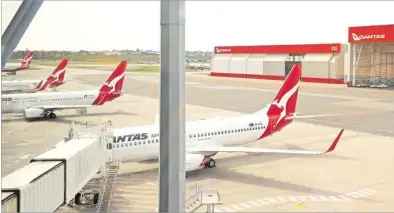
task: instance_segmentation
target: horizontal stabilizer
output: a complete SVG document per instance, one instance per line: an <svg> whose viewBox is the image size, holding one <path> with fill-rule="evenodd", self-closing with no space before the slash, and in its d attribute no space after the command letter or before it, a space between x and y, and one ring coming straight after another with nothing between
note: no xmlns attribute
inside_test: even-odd
<svg viewBox="0 0 394 213"><path fill-rule="evenodd" d="M309 118L322 117L337 116L341 114L324 114L322 115L312 115L296 116L298 115L290 116L285 118L286 120L301 119Z"/></svg>

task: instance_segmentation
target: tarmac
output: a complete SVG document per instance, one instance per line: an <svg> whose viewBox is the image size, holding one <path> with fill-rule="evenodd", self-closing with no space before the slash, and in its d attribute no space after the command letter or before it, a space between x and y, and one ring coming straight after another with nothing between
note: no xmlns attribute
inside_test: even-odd
<svg viewBox="0 0 394 213"><path fill-rule="evenodd" d="M330 85L301 83L297 108L300 114L341 114L337 116L315 119L303 119L268 138L252 143L250 147L316 150L326 150L342 128L346 128L342 138L334 152L320 156L295 156L272 154L249 154L219 153L216 157L218 167L188 173L186 191L192 190L196 180L208 183L219 191L222 204L214 208L216 212L244 212L277 211L303 212L308 211L394 211L394 169L394 156L391 152L394 148L394 92L389 90L350 88L340 85ZM159 112L159 75L155 73L127 73L124 89L126 93L121 97L100 107L90 107L87 115L77 115L74 110L57 112L57 120L42 120L34 122L25 122L21 115L2 115L2 177L28 163L30 158L43 152L67 136L70 123L98 122L111 120L115 128L120 127L153 124L155 115ZM234 116L259 110L272 101L282 82L278 81L220 78L188 73L186 77L186 120L205 119L217 116ZM158 186L157 177L157 161L121 164L116 187L113 197L111 211L132 212L154 212L157 207ZM106 80L110 72L68 68L66 78L73 80L58 88L58 91L70 91L97 88ZM40 70L19 72L15 78L20 79L39 79L46 76L52 68L46 67ZM206 211L202 207L199 211Z"/></svg>

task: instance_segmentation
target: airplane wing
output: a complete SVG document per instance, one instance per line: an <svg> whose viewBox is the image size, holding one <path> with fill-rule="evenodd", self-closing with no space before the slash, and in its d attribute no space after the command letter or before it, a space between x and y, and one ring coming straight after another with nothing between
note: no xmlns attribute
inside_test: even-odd
<svg viewBox="0 0 394 213"><path fill-rule="evenodd" d="M49 110L59 110L74 109L90 107L93 105L40 105L42 106L38 106L30 107L30 109L34 109L34 108L38 109L42 109L46 111Z"/></svg>
<svg viewBox="0 0 394 213"><path fill-rule="evenodd" d="M329 148L325 151L324 152L320 151L293 150L275 149L250 148L248 147L238 147L230 146L232 147L216 146L192 147L186 147L186 151L189 152L194 152L198 153L205 152L234 152L255 153L265 153L286 154L290 154L311 155L318 155L327 153L331 152L335 149L338 142L344 130L345 129L342 129L333 142Z"/></svg>

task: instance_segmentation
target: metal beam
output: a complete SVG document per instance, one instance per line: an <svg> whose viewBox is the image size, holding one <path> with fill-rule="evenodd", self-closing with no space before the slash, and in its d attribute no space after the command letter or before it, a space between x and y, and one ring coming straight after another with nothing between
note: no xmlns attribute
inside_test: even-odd
<svg viewBox="0 0 394 213"><path fill-rule="evenodd" d="M24 0L21 4L17 12L8 26L6 30L2 36L2 61L1 68L3 69L8 59L17 46L34 17L41 6L44 0Z"/></svg>
<svg viewBox="0 0 394 213"><path fill-rule="evenodd" d="M185 212L185 116L185 103L184 99L185 75L184 69L185 47L185 0L161 0L161 34L160 75L161 79L160 88L160 155L159 180L160 184L159 193L159 212Z"/></svg>
<svg viewBox="0 0 394 213"><path fill-rule="evenodd" d="M19 7L17 11L10 22L2 36L2 52L4 52L4 49L9 40L11 36L14 32L17 26L20 22L28 10L29 6L30 8L31 1L23 1Z"/></svg>

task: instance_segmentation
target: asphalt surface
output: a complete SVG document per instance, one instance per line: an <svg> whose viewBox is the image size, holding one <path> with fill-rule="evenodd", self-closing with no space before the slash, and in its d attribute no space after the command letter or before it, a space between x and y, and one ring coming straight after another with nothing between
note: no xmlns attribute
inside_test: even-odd
<svg viewBox="0 0 394 213"><path fill-rule="evenodd" d="M394 181L394 157L392 153L394 146L394 114L394 91L384 90L347 88L341 85L301 84L297 110L302 114L326 114L339 113L339 116L299 121L278 133L270 137L252 144L251 147L320 150L326 150L341 128L345 128L345 132L335 152L320 157L310 156L271 155L220 153L216 156L218 166L213 169L205 169L193 172L188 175L186 187L188 191L192 189L196 181L210 182L213 187L219 190L223 205L216 207L216 212L308 211L392 211L394 207L393 193ZM99 107L88 108L88 115L79 116L73 111L60 111L56 120L44 120L26 123L20 115L2 115L2 177L28 163L30 158L48 149L66 136L71 122L81 123L111 120L115 128L119 127L152 124L159 109L158 90L159 75L151 73L128 73L124 84L125 96ZM209 118L216 116L234 116L259 110L272 101L282 82L273 81L217 78L196 74L186 74L186 120ZM158 185L157 181L158 167L157 162L140 162L134 163L122 164L112 202L111 211L139 212L155 211L157 205ZM66 77L73 80L57 90L70 91L98 88L108 76L110 72L75 69L69 69ZM26 73L16 78L39 79L49 72L48 68L30 73ZM81 207L76 209L62 208L58 211L92 211L92 208Z"/></svg>
<svg viewBox="0 0 394 213"><path fill-rule="evenodd" d="M350 129L368 133L372 133L387 136L394 136L394 91L390 90L378 89L347 88L342 85L323 85L307 83L302 83L300 87L297 108L298 114L339 114L339 116L326 117L310 119L302 119L303 122L311 123L333 127ZM199 106L203 106L245 113L251 113L260 109L272 101L281 85L281 81L271 81L221 78L192 74L186 75L186 103ZM144 97L159 98L159 84L160 78L158 74L142 74L128 73L124 86L124 90L129 94ZM96 86L101 84L96 78L90 75L81 75L77 79L89 85ZM103 73L101 79L108 75Z"/></svg>

